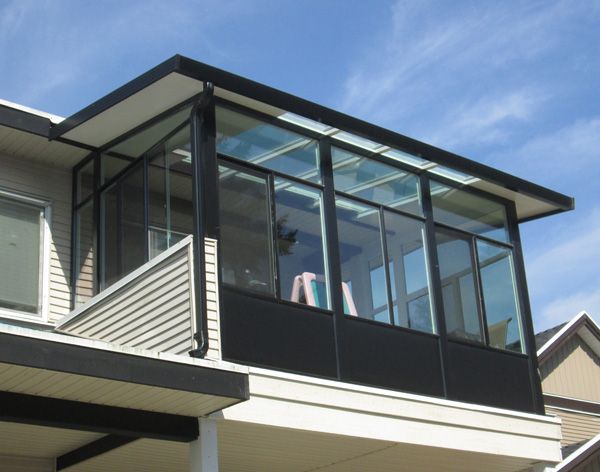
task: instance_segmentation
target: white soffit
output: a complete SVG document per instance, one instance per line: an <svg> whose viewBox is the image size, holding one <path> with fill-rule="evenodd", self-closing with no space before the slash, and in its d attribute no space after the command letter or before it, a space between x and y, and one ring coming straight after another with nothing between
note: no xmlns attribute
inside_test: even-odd
<svg viewBox="0 0 600 472"><path fill-rule="evenodd" d="M203 88L203 82L177 73L171 73L138 92L98 114L65 133L62 137L92 146L99 147L105 144L172 107L201 92Z"/></svg>
<svg viewBox="0 0 600 472"><path fill-rule="evenodd" d="M285 110L278 108L248 97L230 91L219 87L215 87L215 95L224 99L238 104L245 107L270 115L276 117L285 113Z"/></svg>

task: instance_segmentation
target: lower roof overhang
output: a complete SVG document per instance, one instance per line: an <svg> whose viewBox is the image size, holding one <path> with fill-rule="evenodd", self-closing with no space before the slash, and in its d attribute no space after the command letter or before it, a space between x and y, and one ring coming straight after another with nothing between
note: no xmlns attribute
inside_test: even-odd
<svg viewBox="0 0 600 472"><path fill-rule="evenodd" d="M378 143L382 146L401 150L425 158L433 163L451 168L472 176L475 187L515 202L519 222L574 209L574 199L568 196L436 147L270 87L182 56L176 55L49 129L49 137L94 148L101 148L120 136L132 130L182 102L193 98L203 91L205 81L214 84L216 95L271 116L277 117L289 112Z"/></svg>
<svg viewBox="0 0 600 472"><path fill-rule="evenodd" d="M203 416L245 400L249 398L248 377L243 367L221 362L144 351L57 334L3 325L0 329L0 391L7 395L20 394L90 404L191 417Z"/></svg>

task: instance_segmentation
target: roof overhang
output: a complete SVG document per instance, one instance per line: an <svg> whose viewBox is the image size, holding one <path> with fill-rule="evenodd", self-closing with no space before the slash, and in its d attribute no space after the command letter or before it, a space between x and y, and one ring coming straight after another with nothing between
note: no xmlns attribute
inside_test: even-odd
<svg viewBox="0 0 600 472"><path fill-rule="evenodd" d="M584 310L578 314L540 348L537 353L539 365L546 360L569 339L575 334L579 335L594 352L600 358L600 327Z"/></svg>
<svg viewBox="0 0 600 472"><path fill-rule="evenodd" d="M64 139L95 147L101 147L117 137L135 128L152 118L201 92L205 81L215 84L215 95L274 116L280 116L291 113L377 143L384 149L393 148L422 157L436 165L448 167L470 176L469 184L498 196L515 202L518 220L522 222L560 212L571 210L575 207L573 198L455 154L281 91L236 75L181 56L176 55L75 114L52 127L49 134L51 139Z"/></svg>
<svg viewBox="0 0 600 472"><path fill-rule="evenodd" d="M189 358L122 347L103 342L86 340L69 336L3 325L0 328L0 391L13 394L31 395L90 404L136 409L167 414L199 417L245 400L249 397L247 375L242 367L223 362Z"/></svg>
<svg viewBox="0 0 600 472"><path fill-rule="evenodd" d="M555 472L568 472L578 470L584 470L585 465L596 457L596 458L600 457L600 434L598 434L583 445L567 457L563 462L559 463L555 469Z"/></svg>

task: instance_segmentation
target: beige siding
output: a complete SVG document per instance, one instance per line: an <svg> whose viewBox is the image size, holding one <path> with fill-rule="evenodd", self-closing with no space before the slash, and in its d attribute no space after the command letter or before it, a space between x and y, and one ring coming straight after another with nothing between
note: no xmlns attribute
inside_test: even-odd
<svg viewBox="0 0 600 472"><path fill-rule="evenodd" d="M217 252L217 241L213 239L205 238L205 251L206 255L205 268L207 296L207 317L209 344L209 349L205 357L212 359L221 359L220 340L220 330L218 281Z"/></svg>
<svg viewBox="0 0 600 472"><path fill-rule="evenodd" d="M578 335L574 335L556 352L540 366L543 390L545 393L597 402L600 402L600 359Z"/></svg>
<svg viewBox="0 0 600 472"><path fill-rule="evenodd" d="M130 347L179 354L185 354L192 348L193 320L191 244L189 242L173 248L173 252L153 261L138 269L139 273L109 295L101 294L82 307L80 313L60 327L61 331L87 338L101 340Z"/></svg>
<svg viewBox="0 0 600 472"><path fill-rule="evenodd" d="M19 158L0 155L0 187L6 190L35 196L51 202L50 249L50 267L45 269L49 271L49 285L48 318L49 322L54 322L70 312L70 292L69 288L70 268L71 194L71 175L69 171L41 165Z"/></svg>
<svg viewBox="0 0 600 472"><path fill-rule="evenodd" d="M600 416L564 410L547 406L546 413L560 417L562 421L562 445L570 445L581 441L590 439L600 432Z"/></svg>

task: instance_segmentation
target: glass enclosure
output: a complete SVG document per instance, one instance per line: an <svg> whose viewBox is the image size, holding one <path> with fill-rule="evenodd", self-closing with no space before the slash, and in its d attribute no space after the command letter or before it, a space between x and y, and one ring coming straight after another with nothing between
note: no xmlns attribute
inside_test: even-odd
<svg viewBox="0 0 600 472"><path fill-rule="evenodd" d="M507 203L451 181L440 171L431 179L433 163L423 158L338 131L334 141L320 137L337 132L327 125L305 127L302 117L269 118L229 103L219 102L215 109L218 170L214 211L218 216L221 283L227 289L279 303L301 305L328 313L339 299L345 320L366 320L379 325L436 334L439 320L445 320L445 330L450 339L524 353L523 332L511 237ZM185 105L105 148L81 164L76 171L74 275L75 304L81 303L193 233L190 127L190 105Z"/></svg>

